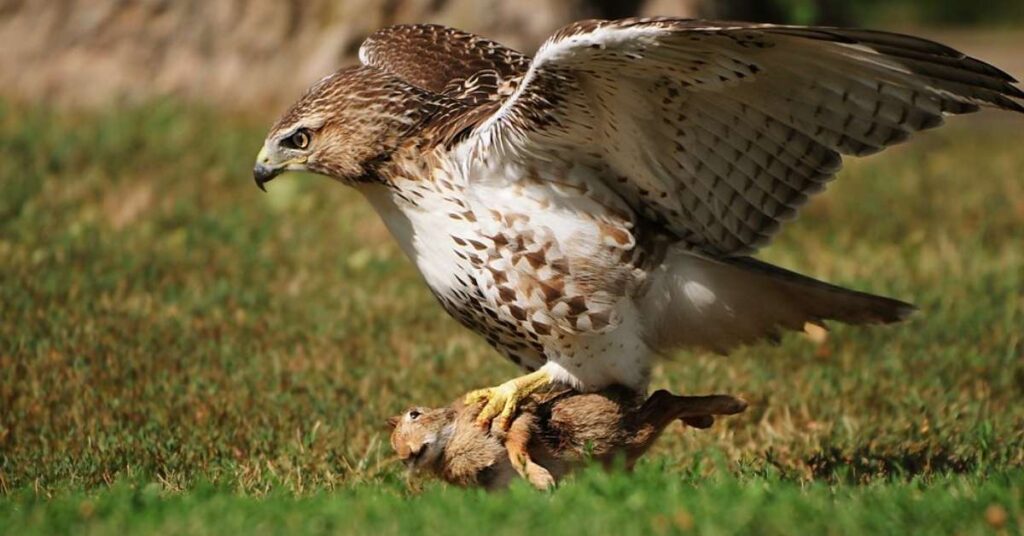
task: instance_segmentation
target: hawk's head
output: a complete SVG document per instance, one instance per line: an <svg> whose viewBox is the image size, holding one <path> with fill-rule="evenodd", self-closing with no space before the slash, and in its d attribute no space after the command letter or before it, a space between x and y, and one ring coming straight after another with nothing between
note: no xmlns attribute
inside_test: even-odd
<svg viewBox="0 0 1024 536"><path fill-rule="evenodd" d="M378 171L389 162L394 151L431 112L432 108L425 93L381 70L364 65L340 70L316 83L276 123L266 138L257 158L253 173L256 184L263 190L264 184L286 170L306 170L328 176L349 184L378 180Z"/></svg>

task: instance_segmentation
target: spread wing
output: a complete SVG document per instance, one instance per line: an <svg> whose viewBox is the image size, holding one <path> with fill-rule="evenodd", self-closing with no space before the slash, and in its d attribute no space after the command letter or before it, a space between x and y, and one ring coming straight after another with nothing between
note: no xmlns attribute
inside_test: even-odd
<svg viewBox="0 0 1024 536"><path fill-rule="evenodd" d="M911 133L941 125L944 115L973 112L984 106L1021 111L1023 94L1005 72L942 45L914 37L875 31L668 19L630 19L618 21L582 21L563 28L543 45L515 93L475 129L489 156L518 159L569 159L600 167L604 181L645 217L656 221L694 249L715 255L743 255L768 242L783 220L794 217L798 208L838 172L843 154L866 155L907 139Z"/></svg>
<svg viewBox="0 0 1024 536"><path fill-rule="evenodd" d="M386 27L371 34L360 47L359 56L363 64L385 70L422 89L461 100L469 100L477 103L509 96L530 65L530 58L512 49L470 33L439 25L417 24Z"/></svg>

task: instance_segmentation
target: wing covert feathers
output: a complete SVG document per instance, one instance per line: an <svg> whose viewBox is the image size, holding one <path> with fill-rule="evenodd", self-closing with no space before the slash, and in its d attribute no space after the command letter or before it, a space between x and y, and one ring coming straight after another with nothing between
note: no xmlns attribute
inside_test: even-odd
<svg viewBox="0 0 1024 536"><path fill-rule="evenodd" d="M360 47L359 55L362 63L390 72L402 78L409 83L432 92L454 97L464 96L467 92L475 96L497 95L501 90L502 84L519 77L528 70L530 58L514 50L473 34L444 26L428 24L388 26L371 34Z"/></svg>
<svg viewBox="0 0 1024 536"><path fill-rule="evenodd" d="M943 45L914 37L878 31L671 19L628 19L619 21L581 21L561 29L544 44L512 96L478 126L481 141L500 157L526 159L571 158L604 168L607 183L645 217L661 224L694 250L717 256L745 256L768 242L784 220L793 218L801 205L837 173L843 155L868 155L908 139L914 132L942 125L944 115L970 113L984 106L1024 112L1024 94L1006 73Z"/></svg>
<svg viewBox="0 0 1024 536"><path fill-rule="evenodd" d="M577 161L601 169L604 181L646 219L657 223L695 251L716 256L743 256L768 243L776 231L815 193L821 191L841 167L841 155L865 156L906 140L915 132L941 126L946 115L970 113L988 107L1024 112L1024 94L1007 73L939 43L906 35L868 30L657 18L575 22L559 30L542 46L534 59L475 35L438 25L401 25L372 33L359 50L362 61L437 95L443 111L425 132L436 143L452 146L474 135L488 158Z"/></svg>

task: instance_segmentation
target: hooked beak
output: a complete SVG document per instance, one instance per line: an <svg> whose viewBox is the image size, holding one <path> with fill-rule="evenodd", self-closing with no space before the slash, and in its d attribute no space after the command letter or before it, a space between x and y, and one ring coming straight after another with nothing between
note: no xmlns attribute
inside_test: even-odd
<svg viewBox="0 0 1024 536"><path fill-rule="evenodd" d="M260 151L253 169L253 177L256 184L262 191L266 192L265 184L273 179L285 171L291 169L302 169L302 162L294 160L285 162L279 162L272 158L265 144Z"/></svg>
<svg viewBox="0 0 1024 536"><path fill-rule="evenodd" d="M262 191L266 192L265 183L273 179L283 171L281 168L274 168L260 162L257 162L254 167L253 172L253 177L256 184Z"/></svg>

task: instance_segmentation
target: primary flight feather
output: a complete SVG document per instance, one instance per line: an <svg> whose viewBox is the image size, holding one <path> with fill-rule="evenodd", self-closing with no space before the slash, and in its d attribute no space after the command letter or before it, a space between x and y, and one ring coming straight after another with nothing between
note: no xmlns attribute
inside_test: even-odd
<svg viewBox="0 0 1024 536"><path fill-rule="evenodd" d="M644 390L653 355L683 345L721 351L830 319L855 324L894 322L914 310L905 303L829 285L749 258L840 170L842 155L868 155L942 123L945 116L991 107L1023 112L1024 94L1004 72L940 44L910 36L876 31L657 18L577 22L558 31L531 58L483 38L439 25L409 25L386 28L371 35L360 48L361 66L343 69L314 85L272 128L259 155L253 176L260 187L284 170L307 170L330 176L365 194L446 310L530 374L470 395L489 400L480 418L509 417L521 398L555 381L589 392L616 383Z"/></svg>

